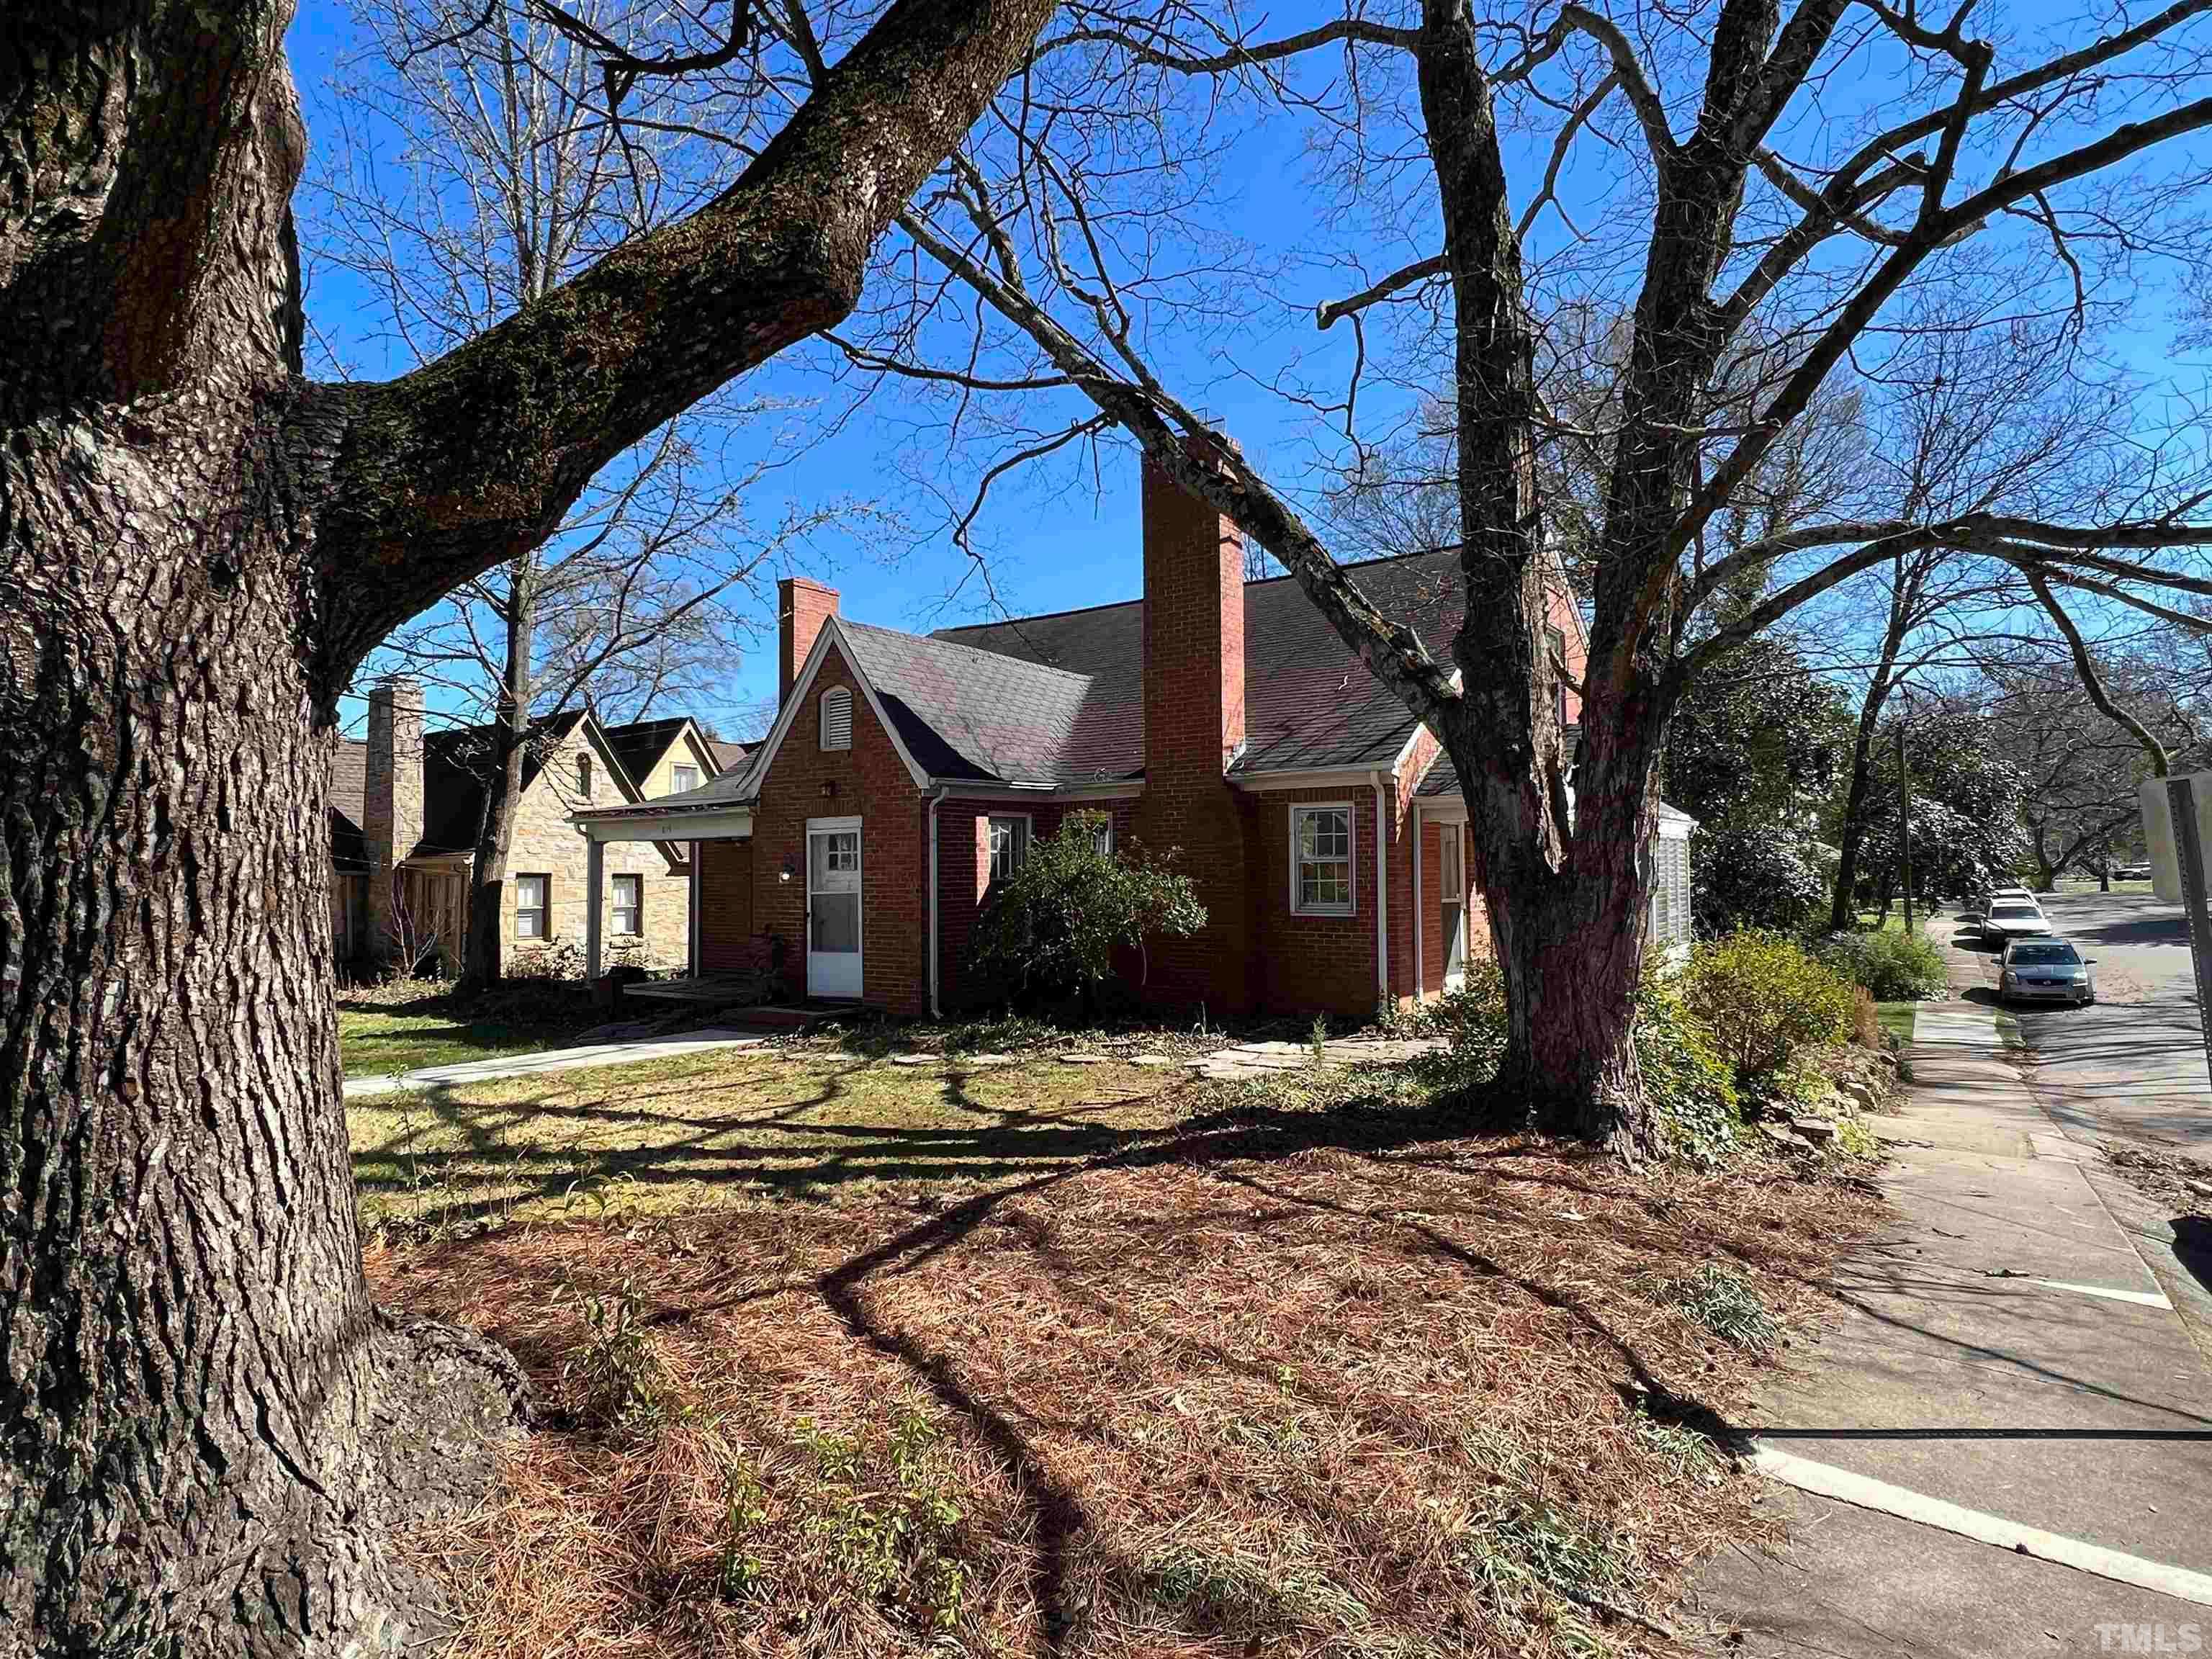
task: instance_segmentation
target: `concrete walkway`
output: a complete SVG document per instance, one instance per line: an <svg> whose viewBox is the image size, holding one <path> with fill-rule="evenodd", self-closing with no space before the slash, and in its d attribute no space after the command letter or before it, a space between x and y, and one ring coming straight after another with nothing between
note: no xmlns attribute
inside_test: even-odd
<svg viewBox="0 0 2212 1659"><path fill-rule="evenodd" d="M758 1047L769 1039L763 1032L716 1027L646 1040L598 1043L347 1079L343 1092L347 1101L402 1092L420 1092L542 1073L626 1065L684 1056L720 1048Z"/></svg>
<svg viewBox="0 0 2212 1659"><path fill-rule="evenodd" d="M2212 1640L2212 1373L2150 1261L2104 1195L2096 1152L2039 1107L1992 1008L1953 1001L1917 1015L1906 1106L1874 1124L1893 1153L1884 1187L1899 1218L1844 1266L1837 1288L1838 1317L1802 1370L1774 1379L1745 1413L1789 1537L1778 1553L1723 1552L1698 1579L1692 1607L1729 1652L1765 1655L2024 1655L2183 1650L2123 1647L2116 1626L2153 1627L2179 1644L2185 1626Z"/></svg>

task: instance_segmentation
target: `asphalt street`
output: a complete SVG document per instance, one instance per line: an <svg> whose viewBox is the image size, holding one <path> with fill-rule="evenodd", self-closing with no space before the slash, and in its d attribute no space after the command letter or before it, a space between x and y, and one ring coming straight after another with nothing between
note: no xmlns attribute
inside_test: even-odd
<svg viewBox="0 0 2212 1659"><path fill-rule="evenodd" d="M2162 1151L2185 1152L2212 1163L2212 1082L2209 1080L2185 925L2180 909L2148 896L2087 893L2045 895L2040 901L2056 928L2095 963L2100 1000L2086 1009L2014 1008L2032 1061L2029 1076L2045 1109L2075 1129L2096 1138L2116 1137ZM1981 954L1984 985L1968 997L1994 1002L1997 971L1993 955ZM1972 934L1961 933L1953 941L1962 949L1978 950Z"/></svg>

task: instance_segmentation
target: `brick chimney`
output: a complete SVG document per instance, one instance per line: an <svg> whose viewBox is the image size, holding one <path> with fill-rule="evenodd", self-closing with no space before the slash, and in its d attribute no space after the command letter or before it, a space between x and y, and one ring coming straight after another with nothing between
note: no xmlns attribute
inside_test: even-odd
<svg viewBox="0 0 2212 1659"><path fill-rule="evenodd" d="M777 585L779 635L779 707L788 697L795 678L805 660L827 619L839 611L838 591L800 576L780 579Z"/></svg>
<svg viewBox="0 0 2212 1659"><path fill-rule="evenodd" d="M366 908L371 953L383 958L393 933L395 869L422 838L424 811L423 707L420 685L413 679L394 677L378 681L370 692L365 765L363 825L369 864Z"/></svg>
<svg viewBox="0 0 2212 1659"><path fill-rule="evenodd" d="M1233 521L1181 487L1148 457L1143 462L1142 497L1145 603L1142 620L1146 777L1187 770L1216 780L1244 742L1246 733L1243 540ZM1212 446L1228 440L1191 437L1185 440L1186 453L1202 465L1210 463Z"/></svg>
<svg viewBox="0 0 2212 1659"><path fill-rule="evenodd" d="M1192 878L1209 914L1206 928L1188 939L1162 941L1152 951L1152 989L1171 1004L1212 1000L1210 1012L1241 1013L1251 1008L1249 901L1246 875L1249 812L1223 776L1246 736L1244 607L1242 537L1231 520L1178 484L1147 457L1142 472L1144 599L1142 622L1145 791L1133 811L1133 831L1152 849L1182 848L1182 871ZM1228 440L1197 434L1185 440L1187 454L1208 465Z"/></svg>

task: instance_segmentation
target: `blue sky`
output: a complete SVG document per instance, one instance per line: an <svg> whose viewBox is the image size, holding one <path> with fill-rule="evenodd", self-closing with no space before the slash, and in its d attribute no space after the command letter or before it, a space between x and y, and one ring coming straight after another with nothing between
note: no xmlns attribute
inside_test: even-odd
<svg viewBox="0 0 2212 1659"><path fill-rule="evenodd" d="M1329 459L1326 424L1259 384L1285 369L1340 379L1353 347L1348 328L1316 334L1312 306L1360 286L1360 278L1315 260L1298 244L1316 216L1303 127L1287 118L1272 124L1224 122L1209 135L1212 187L1234 214L1229 228L1255 259L1277 273L1238 295L1239 318L1212 329L1185 328L1152 341L1154 360L1172 387L1233 432L1265 472L1295 490ZM832 437L807 447L757 494L752 517L772 521L787 503L806 505L839 496L872 498L902 513L914 535L848 534L824 543L809 572L839 586L847 614L889 625L924 629L986 614L984 592L945 528L963 504L973 470L942 469L938 482L959 501L929 499L898 457L918 441L894 383ZM1102 449L1096 474L1071 451L1056 465L999 485L977 529L1000 600L1016 615L1135 598L1140 584L1137 462L1133 447L1123 441ZM393 372L405 366L386 358L376 302L343 271L316 264L310 234L308 308L316 328L364 373ZM329 78L359 41L339 0L304 0L289 41L313 143L331 125ZM760 643L731 673L723 706L696 710L732 735L750 735L753 711L774 696L774 620L763 605ZM812 343L789 352L744 382L745 391L829 410L844 397L825 380L829 349ZM1329 239L1329 254L1351 254L1377 275L1426 250L1431 214L1423 203L1422 221L1383 240L1342 233ZM1560 191L1571 215L1599 211L1609 185L1602 148L1580 145ZM2124 346L2127 358L2163 374L2172 332L2166 305L2146 303L2141 335ZM1526 149L1509 155L1516 203L1527 199L1545 156ZM2078 13L2075 8L2010 5L2002 15L2012 27Z"/></svg>

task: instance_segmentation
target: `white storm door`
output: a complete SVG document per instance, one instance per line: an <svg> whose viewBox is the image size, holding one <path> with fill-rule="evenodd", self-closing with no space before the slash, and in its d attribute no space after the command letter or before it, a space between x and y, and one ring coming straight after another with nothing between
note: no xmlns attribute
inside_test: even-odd
<svg viewBox="0 0 2212 1659"><path fill-rule="evenodd" d="M862 889L860 819L810 820L807 833L807 993L813 997L859 999L862 994Z"/></svg>

